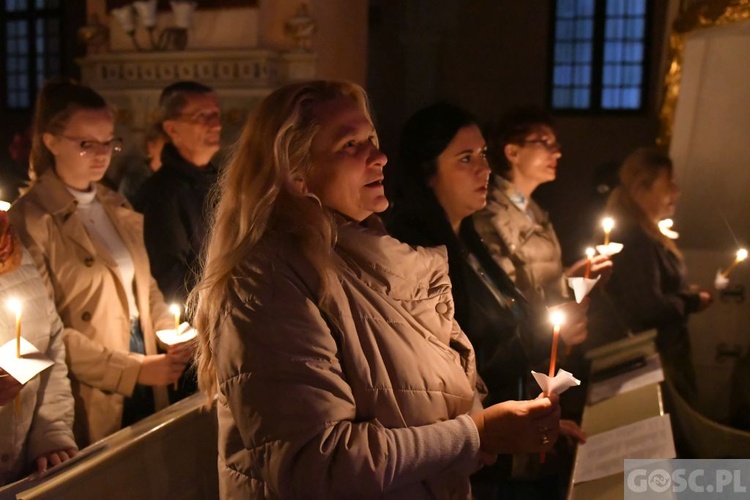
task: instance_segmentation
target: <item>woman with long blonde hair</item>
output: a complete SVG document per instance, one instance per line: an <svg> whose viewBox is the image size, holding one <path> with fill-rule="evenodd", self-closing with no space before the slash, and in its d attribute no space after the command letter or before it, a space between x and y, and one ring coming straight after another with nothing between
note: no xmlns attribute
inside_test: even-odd
<svg viewBox="0 0 750 500"><path fill-rule="evenodd" d="M660 232L657 222L674 214L679 191L674 179L673 165L669 156L654 148L641 148L630 154L623 163L619 173L620 185L613 190L607 204L607 213L618 221L612 239L624 244L623 251L612 258L616 270L606 288L617 314L599 314L618 319L632 332L639 332L654 328L658 330L657 342L666 370L685 397L691 397L695 390L695 377L692 365L690 342L687 329L688 315L705 309L713 302L710 292L687 284L685 266L682 254L674 241ZM617 325L608 324L597 329L608 332L617 331Z"/></svg>
<svg viewBox="0 0 750 500"><path fill-rule="evenodd" d="M198 361L199 384L210 398L218 395L220 489L222 497L240 498L437 497L470 498L468 475L499 453L548 450L558 435L559 407L556 398L506 402L483 410L478 405L473 348L454 320L445 251L410 247L386 236L375 214L388 206L382 185L386 157L381 153L364 91L352 83L316 81L289 85L273 92L255 108L237 145L234 157L222 175L202 279L192 298L196 305L195 324L200 334Z"/></svg>

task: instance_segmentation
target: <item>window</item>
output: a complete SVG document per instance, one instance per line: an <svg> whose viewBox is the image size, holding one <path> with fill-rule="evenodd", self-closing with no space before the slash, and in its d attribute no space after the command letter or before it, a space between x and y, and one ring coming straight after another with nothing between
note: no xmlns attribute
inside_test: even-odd
<svg viewBox="0 0 750 500"><path fill-rule="evenodd" d="M4 84L5 96L5 105L8 109L23 110L31 107L34 97L47 78L60 74L61 48L60 23L60 0L2 0L3 4L2 30L4 42L5 80Z"/></svg>
<svg viewBox="0 0 750 500"><path fill-rule="evenodd" d="M558 110L643 110L645 103L646 82L647 24L650 0L556 0L555 5L554 39L551 97L552 108Z"/></svg>

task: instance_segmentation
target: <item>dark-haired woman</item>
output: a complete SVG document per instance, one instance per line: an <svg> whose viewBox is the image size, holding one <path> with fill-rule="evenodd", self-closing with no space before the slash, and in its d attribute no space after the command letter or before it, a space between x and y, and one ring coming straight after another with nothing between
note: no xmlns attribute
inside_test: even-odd
<svg viewBox="0 0 750 500"><path fill-rule="evenodd" d="M90 88L67 82L51 82L44 86L37 102L31 160L34 180L29 191L15 202L9 212L23 242L30 251L55 303L65 327L64 339L76 408L74 429L79 446L85 446L167 405L166 386L178 379L191 353L184 349L174 349L166 354L157 354L155 330L171 328L173 320L152 277L143 240L141 216L132 211L124 198L99 184L109 165L112 154L121 150L121 141L114 134L113 115L103 98Z"/></svg>
<svg viewBox="0 0 750 500"><path fill-rule="evenodd" d="M475 119L468 113L448 103L439 103L418 111L407 123L402 134L400 149L401 157L395 205L389 217L388 228L393 236L412 245L433 247L442 245L447 248L456 319L469 337L476 352L477 368L489 391L486 403L491 404L510 399L524 399L536 390L524 386L532 365L547 362L551 336L546 317L533 315L526 300L507 275L494 261L473 227L471 216L485 206L490 169L486 157L486 144ZM574 344L586 338L585 307L565 305L568 321L561 333L566 342ZM580 431L572 422L562 422L560 431L566 434L582 438ZM490 487L497 486L497 473L494 477L485 477Z"/></svg>

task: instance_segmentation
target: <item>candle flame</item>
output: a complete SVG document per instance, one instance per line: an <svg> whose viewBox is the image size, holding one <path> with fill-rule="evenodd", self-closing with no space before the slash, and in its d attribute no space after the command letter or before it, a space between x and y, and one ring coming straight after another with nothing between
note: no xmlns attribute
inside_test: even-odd
<svg viewBox="0 0 750 500"><path fill-rule="evenodd" d="M20 301L17 299L11 299L7 301L7 308L16 314L17 316L21 314L22 309L22 305Z"/></svg>
<svg viewBox="0 0 750 500"><path fill-rule="evenodd" d="M554 311L550 313L550 322L554 324L553 325L557 326L561 325L564 321L564 314L560 311Z"/></svg>
<svg viewBox="0 0 750 500"><path fill-rule="evenodd" d="M596 252L594 248L590 247L587 247L585 251L586 255L589 259L593 258Z"/></svg>
<svg viewBox="0 0 750 500"><path fill-rule="evenodd" d="M181 309L179 305L175 304L171 304L169 307L169 311L174 315L178 315L181 313Z"/></svg>
<svg viewBox="0 0 750 500"><path fill-rule="evenodd" d="M613 228L615 224L614 220L610 217L605 217L602 221L601 223L603 228L605 232L609 233Z"/></svg>
<svg viewBox="0 0 750 500"><path fill-rule="evenodd" d="M736 257L737 261L744 261L748 256L748 251L745 249L739 249L736 253Z"/></svg>

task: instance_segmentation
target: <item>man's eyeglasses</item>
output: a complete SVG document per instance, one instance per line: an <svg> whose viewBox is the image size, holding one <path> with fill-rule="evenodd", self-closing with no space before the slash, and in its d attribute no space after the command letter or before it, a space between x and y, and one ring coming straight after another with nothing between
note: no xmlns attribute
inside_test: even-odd
<svg viewBox="0 0 750 500"><path fill-rule="evenodd" d="M123 147L123 142L121 138L117 137L105 142L94 140L86 140L79 138L60 136L59 137L78 144L80 152L79 151L80 156L95 155L99 150L106 154L109 153L116 154L122 151Z"/></svg>
<svg viewBox="0 0 750 500"><path fill-rule="evenodd" d="M205 125L212 123L221 121L221 111L212 111L210 112L200 111L190 115L181 115L178 119L191 123Z"/></svg>
<svg viewBox="0 0 750 500"><path fill-rule="evenodd" d="M544 147L547 151L552 153L561 151L561 144L556 141L552 142L547 139L532 139L528 140L523 140L521 144L539 144Z"/></svg>

